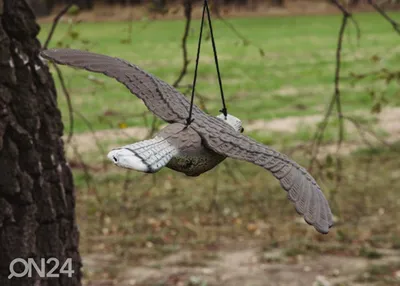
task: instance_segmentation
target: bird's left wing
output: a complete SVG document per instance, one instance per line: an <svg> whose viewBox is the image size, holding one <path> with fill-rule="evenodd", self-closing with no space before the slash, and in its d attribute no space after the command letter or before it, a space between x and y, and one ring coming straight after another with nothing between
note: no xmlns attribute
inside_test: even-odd
<svg viewBox="0 0 400 286"><path fill-rule="evenodd" d="M288 197L295 205L297 212L303 215L306 222L315 227L315 229L321 233L328 233L329 229L333 224L332 214L329 205L320 188L312 176L302 167L284 155L256 141L237 132L231 128L223 121L206 115L193 122L191 126L202 138L205 145L217 153L226 156L236 159L248 161L264 168L269 171L279 180L281 185L288 193Z"/></svg>
<svg viewBox="0 0 400 286"><path fill-rule="evenodd" d="M185 123L188 115L189 103L185 97L173 87L149 73L146 72L135 65L121 59L80 50L68 49L49 49L41 52L41 55L45 58L53 61L58 64L66 65L98 73L102 73L117 80L126 86L134 95L143 100L148 109L165 121L169 123ZM202 112L196 107L194 107L196 113Z"/></svg>

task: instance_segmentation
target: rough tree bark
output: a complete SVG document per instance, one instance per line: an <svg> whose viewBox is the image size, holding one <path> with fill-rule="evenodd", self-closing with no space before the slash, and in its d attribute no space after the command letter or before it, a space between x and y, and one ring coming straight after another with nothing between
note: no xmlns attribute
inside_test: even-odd
<svg viewBox="0 0 400 286"><path fill-rule="evenodd" d="M79 236L75 216L75 197L72 174L64 156L62 136L63 130L60 113L57 107L57 99L55 87L47 66L38 56L41 46L36 38L40 27L36 24L33 12L24 0L0 0L0 286L25 285L57 286L62 285L80 285L81 271L81 262L78 250L78 240ZM62 275L58 278L39 278L34 270L32 278L16 278L8 279L10 262L16 258L34 258L40 266L40 258L57 257L61 264L68 258L72 258L74 274L72 278ZM16 270L22 272L22 264L16 264ZM54 265L49 264L47 271Z"/></svg>

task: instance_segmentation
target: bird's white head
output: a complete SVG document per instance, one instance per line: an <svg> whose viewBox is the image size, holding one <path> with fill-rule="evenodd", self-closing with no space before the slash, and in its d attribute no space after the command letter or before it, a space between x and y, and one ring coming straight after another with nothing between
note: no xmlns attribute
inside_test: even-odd
<svg viewBox="0 0 400 286"><path fill-rule="evenodd" d="M244 130L244 128L242 126L242 121L238 118L232 115L228 114L227 114L226 118L224 114L221 114L216 117L218 118L225 121L227 123L231 126L238 132L242 133Z"/></svg>

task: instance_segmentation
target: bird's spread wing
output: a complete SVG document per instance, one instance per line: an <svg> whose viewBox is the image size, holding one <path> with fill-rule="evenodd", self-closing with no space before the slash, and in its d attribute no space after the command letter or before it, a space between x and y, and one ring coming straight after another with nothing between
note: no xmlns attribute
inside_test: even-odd
<svg viewBox="0 0 400 286"><path fill-rule="evenodd" d="M45 58L53 61L58 64L66 65L87 70L93 72L102 73L117 80L123 84L135 95L143 100L148 109L165 121L171 123L184 123L188 115L189 103L187 99L173 87L163 81L132 64L121 59L79 50L69 49L49 49L41 52L41 55Z"/></svg>
<svg viewBox="0 0 400 286"><path fill-rule="evenodd" d="M329 229L333 224L332 214L329 205L320 188L312 176L303 168L286 156L227 127L223 121L215 119L210 116L202 116L201 120L195 120L192 124L192 128L198 132L207 146L217 153L236 159L248 161L264 168L269 171L279 180L281 185L288 193L288 197L295 205L297 212L303 215L306 222L314 226L316 230L322 233L328 233Z"/></svg>

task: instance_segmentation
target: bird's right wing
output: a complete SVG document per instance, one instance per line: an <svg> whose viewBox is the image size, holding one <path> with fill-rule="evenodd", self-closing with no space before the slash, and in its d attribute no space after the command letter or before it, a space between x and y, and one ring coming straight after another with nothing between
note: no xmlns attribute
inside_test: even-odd
<svg viewBox="0 0 400 286"><path fill-rule="evenodd" d="M191 126L202 138L205 145L212 150L221 155L250 162L264 168L272 173L280 182L283 189L287 191L289 200L293 202L298 213L302 214L306 222L314 226L316 230L322 233L328 233L329 229L333 224L332 214L329 205L320 188L312 176L302 167L286 156L276 151L271 148L237 132L231 128L223 121L206 115L202 116L200 120L195 120Z"/></svg>
<svg viewBox="0 0 400 286"><path fill-rule="evenodd" d="M190 104L186 98L181 93L171 86L163 81L139 68L139 67L121 59L79 50L69 49L49 49L41 52L41 55L45 58L53 61L58 64L79 68L98 73L102 73L117 80L126 86L134 95L143 100L148 109L162 119L169 123L185 123L188 116L188 112ZM196 112L199 112L198 108L194 107Z"/></svg>

